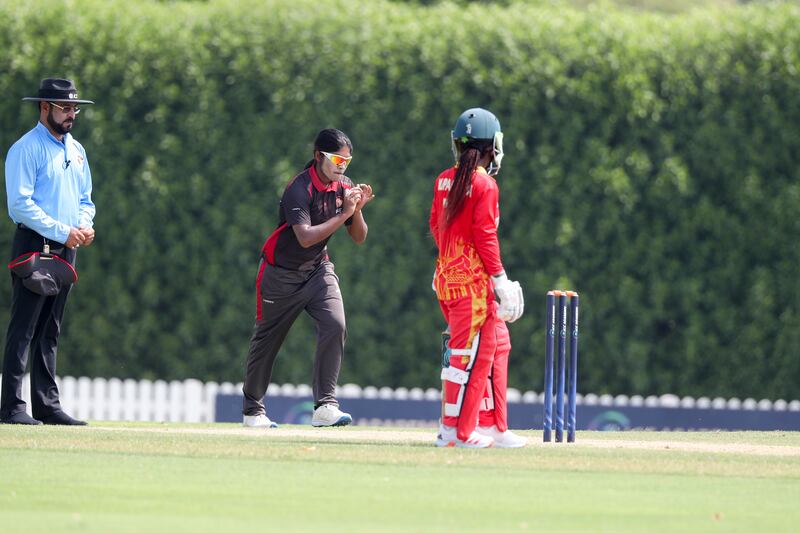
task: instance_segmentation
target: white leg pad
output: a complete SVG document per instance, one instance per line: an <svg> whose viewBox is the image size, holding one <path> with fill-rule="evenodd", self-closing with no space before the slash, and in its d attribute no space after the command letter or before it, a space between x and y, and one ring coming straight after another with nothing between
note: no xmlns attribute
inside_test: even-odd
<svg viewBox="0 0 800 533"><path fill-rule="evenodd" d="M463 385L468 382L469 378L469 372L455 368L451 366L452 367L443 368L441 372L441 380L445 380L459 384Z"/></svg>
<svg viewBox="0 0 800 533"><path fill-rule="evenodd" d="M460 412L460 403L458 404L445 404L444 412L445 416L451 416L455 417L459 416Z"/></svg>
<svg viewBox="0 0 800 533"><path fill-rule="evenodd" d="M461 385L456 403L446 403L444 407L444 416L459 417L466 387L469 380L470 373L475 361L480 339L480 334L476 334L473 340L471 347L467 349L451 349L451 357L468 356L469 360L466 365L466 370L460 370L452 366L442 369L441 379L453 382Z"/></svg>

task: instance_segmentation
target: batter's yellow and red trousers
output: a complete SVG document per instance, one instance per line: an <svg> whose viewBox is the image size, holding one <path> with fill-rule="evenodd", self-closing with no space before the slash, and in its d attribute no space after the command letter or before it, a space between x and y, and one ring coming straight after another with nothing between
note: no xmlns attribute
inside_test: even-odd
<svg viewBox="0 0 800 533"><path fill-rule="evenodd" d="M511 347L509 332L504 321L497 317L497 303L491 298L470 295L462 298L438 301L450 329L449 346L451 350L450 366L441 370L444 383L444 401L443 424L457 428L457 439L467 440L477 424L484 426L496 425L499 431L506 431L508 426L506 394L507 388L508 359Z"/></svg>

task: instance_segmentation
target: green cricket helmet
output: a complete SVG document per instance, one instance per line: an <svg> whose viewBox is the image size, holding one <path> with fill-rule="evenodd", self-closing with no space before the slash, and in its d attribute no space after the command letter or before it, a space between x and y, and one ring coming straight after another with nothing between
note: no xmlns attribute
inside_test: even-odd
<svg viewBox="0 0 800 533"><path fill-rule="evenodd" d="M483 140L492 141L494 153L493 161L488 170L490 175L496 175L500 168L502 159L504 155L502 143L503 135L499 121L494 114L482 108L472 108L463 112L459 117L451 134L451 145L454 156L458 160L459 152L456 143L466 144L471 140Z"/></svg>

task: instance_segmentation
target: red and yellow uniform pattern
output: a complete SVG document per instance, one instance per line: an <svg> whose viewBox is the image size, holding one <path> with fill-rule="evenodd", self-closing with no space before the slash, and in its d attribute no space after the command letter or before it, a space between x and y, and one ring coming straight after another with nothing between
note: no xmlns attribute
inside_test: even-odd
<svg viewBox="0 0 800 533"><path fill-rule="evenodd" d="M499 222L499 191L495 180L480 166L473 175L472 183L460 213L449 225L445 227L444 219L447 199L457 167L452 167L442 172L436 180L430 219L430 229L439 250L434 281L438 300L447 301L470 297L473 310L473 318L469 335L469 343L480 329L487 316L487 308L494 299L490 277L503 271L497 234Z"/></svg>
<svg viewBox="0 0 800 533"><path fill-rule="evenodd" d="M480 166L473 175L472 183L461 211L449 226L445 227L444 220L447 197L457 168L453 167L441 172L436 181L430 219L430 228L439 251L435 281L437 296L440 300L450 300L472 295L483 297L491 294L489 277L503 271L497 234L499 219L499 191L495 180Z"/></svg>
<svg viewBox="0 0 800 533"><path fill-rule="evenodd" d="M459 350L475 350L474 360L470 366L470 356L457 355L450 358L451 367L469 371L469 379L464 392L459 384L445 380L444 398L447 404L461 404L459 416L443 415L443 422L449 426L456 426L459 439L466 440L474 429L480 412L481 424L496 424L501 432L507 428L505 404L507 365L510 343L505 323L498 319L491 277L504 271L501 260L497 231L499 223L499 190L495 181L481 166L474 172L467 197L458 215L449 225L445 225L445 214L447 199L456 171L455 167L443 171L436 180L430 219L430 228L439 251L434 278L434 286L445 318L451 330L450 347ZM486 395L494 395L493 408L486 410L480 408ZM463 393L463 401L457 400Z"/></svg>

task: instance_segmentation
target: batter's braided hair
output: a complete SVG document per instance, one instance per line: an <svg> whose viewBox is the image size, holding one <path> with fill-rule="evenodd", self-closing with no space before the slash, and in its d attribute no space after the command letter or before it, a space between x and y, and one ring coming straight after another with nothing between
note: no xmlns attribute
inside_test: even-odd
<svg viewBox="0 0 800 533"><path fill-rule="evenodd" d="M463 208L468 193L472 182L472 176L478 167L478 163L483 155L493 148L493 141L482 139L470 139L466 142L456 141L459 149L459 157L453 182L447 196L447 202L444 214L445 227L449 226L455 219Z"/></svg>

